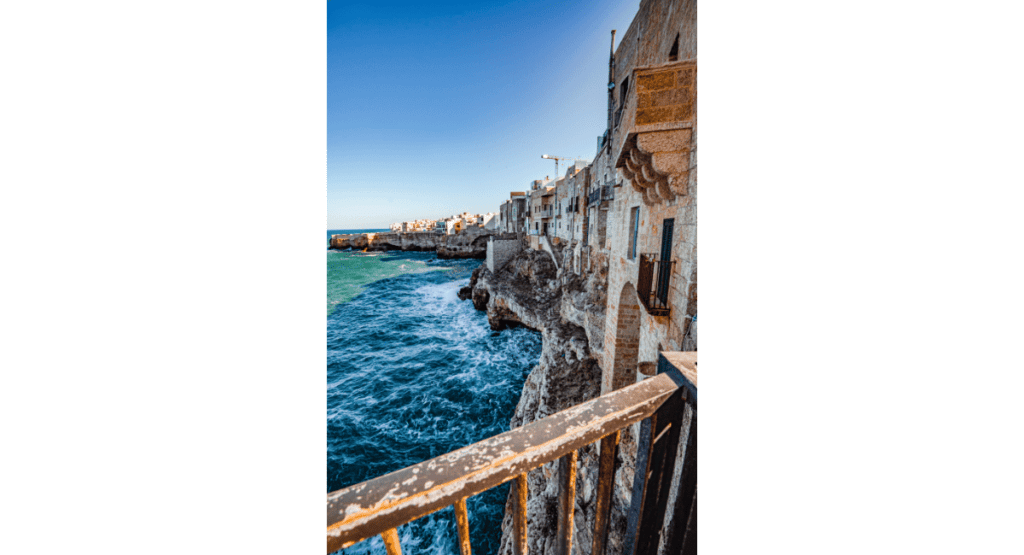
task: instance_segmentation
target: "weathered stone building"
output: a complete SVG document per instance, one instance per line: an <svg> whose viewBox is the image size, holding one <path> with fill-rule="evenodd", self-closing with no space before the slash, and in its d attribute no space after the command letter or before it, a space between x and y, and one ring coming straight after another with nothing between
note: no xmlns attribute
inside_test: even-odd
<svg viewBox="0 0 1024 555"><path fill-rule="evenodd" d="M525 192L510 192L510 199L504 202L500 208L500 230L504 233L525 233L526 211L526 202L527 198Z"/></svg>
<svg viewBox="0 0 1024 555"><path fill-rule="evenodd" d="M547 228L552 216L551 200L554 195L555 183L547 179L533 181L528 196L528 204L529 208L527 222L530 249L541 249L539 236L547 234Z"/></svg>
<svg viewBox="0 0 1024 555"><path fill-rule="evenodd" d="M540 196L541 203L540 226L541 235L550 237L554 235L556 223L555 219L557 211L557 192L564 182L564 178L557 178L551 184Z"/></svg>
<svg viewBox="0 0 1024 555"><path fill-rule="evenodd" d="M436 233L440 233L446 235L452 235L461 232L464 228L464 223L461 218L453 217L442 219L436 221L434 229Z"/></svg>
<svg viewBox="0 0 1024 555"><path fill-rule="evenodd" d="M696 69L697 63L696 2L692 0L644 0L614 54L612 65L613 88L609 96L609 133L595 163L597 174L614 183L614 197L607 212L605 248L609 259L608 288L602 380L602 393L636 382L637 376L656 362L659 351L696 350L695 333L688 335L697 312L697 266Z"/></svg>
<svg viewBox="0 0 1024 555"><path fill-rule="evenodd" d="M692 0L642 0L636 16L610 56L608 94L607 130L598 139L598 151L593 163L577 162L554 181L534 181L527 195L528 216L525 221L529 248L551 252L560 271L591 272L595 260L608 265L608 295L602 359L602 394L632 383L656 362L659 351L696 350L697 275L696 66L696 2Z"/></svg>
<svg viewBox="0 0 1024 555"><path fill-rule="evenodd" d="M566 225L568 229L569 239L574 245L581 244L583 239L583 231L585 227L586 214L584 210L586 195L589 186L590 172L590 164L579 166L568 181L566 215L567 213Z"/></svg>
<svg viewBox="0 0 1024 555"><path fill-rule="evenodd" d="M581 188L585 189L589 166L587 162L576 162L568 168L565 176L557 182L555 193L555 222L551 231L551 235L557 243L567 244L571 243L578 219L575 215Z"/></svg>

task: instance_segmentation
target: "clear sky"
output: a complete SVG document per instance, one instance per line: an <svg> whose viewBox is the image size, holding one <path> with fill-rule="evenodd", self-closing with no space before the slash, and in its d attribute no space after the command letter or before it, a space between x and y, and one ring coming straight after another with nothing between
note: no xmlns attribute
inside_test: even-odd
<svg viewBox="0 0 1024 555"><path fill-rule="evenodd" d="M639 0L576 2L525 1L409 1L354 2L327 0L327 229L383 228L396 221L445 216L465 211L482 213L496 211L511 191L524 191L531 180L554 175L554 162L539 158L543 154L591 159L596 151L596 138L605 131L610 30L617 29L616 45L639 8Z"/></svg>

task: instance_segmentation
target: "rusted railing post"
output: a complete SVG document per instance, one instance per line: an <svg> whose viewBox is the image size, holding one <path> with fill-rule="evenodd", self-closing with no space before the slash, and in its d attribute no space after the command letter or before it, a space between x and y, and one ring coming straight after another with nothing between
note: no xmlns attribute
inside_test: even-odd
<svg viewBox="0 0 1024 555"><path fill-rule="evenodd" d="M526 517L528 486L526 473L522 473L517 476L515 483L512 488L514 491L514 514L513 512L514 524L513 550L514 555L527 555L527 524Z"/></svg>
<svg viewBox="0 0 1024 555"><path fill-rule="evenodd" d="M400 542L398 537L396 528L391 528L381 534L385 544L387 555L401 555L401 551Z"/></svg>
<svg viewBox="0 0 1024 555"><path fill-rule="evenodd" d="M460 549L460 555L471 555L471 547L469 535L468 518L468 514L466 506L466 499L463 498L456 501L454 505Z"/></svg>
<svg viewBox="0 0 1024 555"><path fill-rule="evenodd" d="M578 451L574 450L560 459L559 465L560 494L558 527L556 537L556 555L571 555L573 536L573 520L575 504L576 478Z"/></svg>
<svg viewBox="0 0 1024 555"><path fill-rule="evenodd" d="M596 504L596 511L592 555L604 555L610 515L611 503L614 481L614 475L617 468L617 450L620 439L621 431L617 431L601 439L600 446L600 457Z"/></svg>
<svg viewBox="0 0 1024 555"><path fill-rule="evenodd" d="M669 499L672 495L671 489L686 405L689 400L696 406L695 399L688 399L691 395L686 378L661 356L659 360L659 374L667 374L680 386L672 396L662 404L656 412L642 422L636 460L632 498L628 516L625 545L627 555L656 555L662 534L671 532L664 527L665 515ZM684 485L691 479L695 488L696 482L695 465L690 474L677 481L678 489L685 490ZM684 525L690 515L674 514L672 529ZM675 500L677 505L686 503L685 494L677 490ZM694 409L691 419L691 431L695 430L697 413ZM696 441L696 433L687 433L687 440ZM691 450L695 464L695 448Z"/></svg>

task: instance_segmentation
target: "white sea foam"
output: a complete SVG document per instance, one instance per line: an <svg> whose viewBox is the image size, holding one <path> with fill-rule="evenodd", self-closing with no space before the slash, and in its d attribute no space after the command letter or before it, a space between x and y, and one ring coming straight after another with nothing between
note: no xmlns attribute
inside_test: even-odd
<svg viewBox="0 0 1024 555"><path fill-rule="evenodd" d="M381 473L391 471L381 464L386 458L410 464L430 458L504 430L526 371L535 361L541 343L537 334L521 328L495 332L489 329L485 315L457 297L458 289L468 283L468 278L453 281L439 273L423 277L405 276L383 285L369 286L365 295L348 303L345 322L338 317L328 323L328 374L329 484L348 479L364 479L379 469ZM398 528L406 554L458 554L450 509ZM503 500L470 498L470 513L479 516L491 532L500 522ZM346 555L384 552L379 538L346 549ZM450 265L408 259L400 266L409 270ZM457 266L465 276L469 264ZM480 552L493 552L493 539L490 547Z"/></svg>

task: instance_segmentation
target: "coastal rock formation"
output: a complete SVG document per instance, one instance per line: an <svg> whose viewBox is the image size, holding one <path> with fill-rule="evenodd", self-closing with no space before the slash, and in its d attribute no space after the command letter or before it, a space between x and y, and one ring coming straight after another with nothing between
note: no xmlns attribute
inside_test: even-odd
<svg viewBox="0 0 1024 555"><path fill-rule="evenodd" d="M599 257L596 261L591 271L580 275L570 272L563 273L562 295L563 299L560 309L561 317L576 324L585 330L590 349L599 357L603 350L606 305L607 300L608 263L606 257Z"/></svg>
<svg viewBox="0 0 1024 555"><path fill-rule="evenodd" d="M474 271L468 286L459 291L459 298L473 302L477 310L486 310L491 329L499 330L511 325L523 325L542 333L543 347L540 359L527 378L509 428L515 428L594 398L600 394L601 370L599 365L607 290L607 262L584 275L557 270L552 255L547 252L527 249L519 254L493 274L484 264ZM529 553L536 555L555 555L558 497L558 461L553 461L528 473L528 494L527 512ZM573 555L590 555L595 517L598 464L597 444L579 450L574 521ZM623 436L606 554L621 554L633 475L633 457L622 455L634 451L632 434L627 428ZM500 555L512 555L512 517L508 503L503 523Z"/></svg>
<svg viewBox="0 0 1024 555"><path fill-rule="evenodd" d="M459 233L452 235L418 232L405 233L399 232L332 235L329 248L340 250L348 249L374 251L400 250L405 251L436 251L439 258L444 259L469 258L485 258L487 242L490 236L504 237L495 231L476 227L470 227Z"/></svg>

